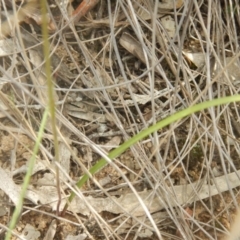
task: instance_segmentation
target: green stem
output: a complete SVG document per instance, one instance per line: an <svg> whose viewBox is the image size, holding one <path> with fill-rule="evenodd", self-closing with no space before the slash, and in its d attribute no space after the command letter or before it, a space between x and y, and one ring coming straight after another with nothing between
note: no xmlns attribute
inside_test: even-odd
<svg viewBox="0 0 240 240"><path fill-rule="evenodd" d="M188 108L178 112L160 121L146 129L137 134L109 153L108 158L112 160L117 157L125 151L134 144L148 136L154 132L157 131L162 128L169 125L174 122L192 114L208 108L228 103L240 101L240 95L235 95L233 96L225 97L197 104ZM92 175L96 173L100 170L105 166L106 166L108 162L103 158L101 158L89 171L89 173L84 174L81 179L77 182L76 187L81 188L90 177ZM72 192L68 199L68 203L67 202L65 205L62 214L64 214L68 207L68 204L72 201L75 196L75 192Z"/></svg>
<svg viewBox="0 0 240 240"><path fill-rule="evenodd" d="M42 139L44 131L48 116L49 112L49 110L50 109L46 108L44 113L43 116L38 134L35 145L33 150L33 154L30 159L28 166L28 169L23 181L22 187L19 198L18 203L16 206L14 211L10 222L8 231L6 235L5 240L10 240L12 233L12 231L15 227L21 213L23 204L24 197L25 197L30 180L33 170L38 152Z"/></svg>

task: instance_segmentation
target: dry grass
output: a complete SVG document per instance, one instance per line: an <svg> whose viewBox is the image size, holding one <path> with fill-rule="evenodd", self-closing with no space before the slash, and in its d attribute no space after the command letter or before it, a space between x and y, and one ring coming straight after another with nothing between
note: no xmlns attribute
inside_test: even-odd
<svg viewBox="0 0 240 240"><path fill-rule="evenodd" d="M179 110L199 102L228 95L239 93L239 43L240 19L238 2L230 0L220 1L175 1L175 6L164 9L154 1L128 0L101 1L83 18L74 24L64 6L52 0L49 9L51 36L52 69L56 92L57 118L57 126L59 133L59 162L55 162L51 125L47 125L37 163L39 168L33 176L29 188L37 195L27 197L14 235L20 236L28 223L41 235L37 239L66 239L70 235L91 239L221 239L229 232L235 217L239 203L239 151L239 103L209 109L185 119L157 132L135 145L120 157L101 171L81 190L75 190L77 194L76 201L65 216L57 216L56 211L58 198L56 188L55 166L59 166L62 198L61 209L65 198L73 188L75 181L101 157L124 141L147 127ZM40 13L33 7L34 11L27 12L28 21L21 24L22 28L15 28L15 39L22 39L19 43L20 52L8 52L7 56L1 57L1 92L13 102L15 107L5 101L5 107L1 106L4 96L0 100L0 157L1 167L17 185L21 184L25 172L23 168L29 160L44 109L47 103L46 77L44 71L41 45L35 46L41 39L40 27L32 17ZM5 234L4 230L11 218L14 201L6 191L1 194L2 212L0 220L2 228L1 238ZM217 181L224 176L227 183L228 191L222 189ZM189 59L190 52L195 58L197 52L203 61L199 64ZM54 237L45 236L50 229L54 232L54 225L57 230ZM2 11L6 12L8 8L2 0ZM208 195L203 197L203 189L208 189ZM233 188L230 172L235 178ZM78 1L73 1L72 5L76 8ZM168 29L174 24L173 33ZM170 24L166 28L164 21Z"/></svg>

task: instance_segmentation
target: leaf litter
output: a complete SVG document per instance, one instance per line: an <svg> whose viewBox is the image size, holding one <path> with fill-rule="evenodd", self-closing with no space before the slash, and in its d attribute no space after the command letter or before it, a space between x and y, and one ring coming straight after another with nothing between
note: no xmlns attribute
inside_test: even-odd
<svg viewBox="0 0 240 240"><path fill-rule="evenodd" d="M237 92L239 74L237 56L234 50L234 41L227 31L224 39L216 35L218 41L230 39L225 52L215 47L215 39L207 44L212 44L214 51L210 58L206 43L210 40L204 31L205 24L200 17L198 25L191 20L198 17L194 13L201 12L206 20L207 1L203 1L198 7L183 1L172 1L173 5L166 1L158 2L157 16L153 15L154 1L145 2L141 1L116 1L110 6L111 14L107 13L109 1L90 1L92 10L85 17L78 21L86 11L76 12L77 1L67 2L60 4L49 0L48 27L53 34L51 38L52 68L56 92L55 99L57 104L60 154L61 158L59 163L62 198L60 208L64 206L66 198L76 182L84 173L84 169L88 169L104 154L147 126L189 105L196 99L208 100L213 96L227 95L231 92ZM79 191L72 203L66 216L56 216L58 197L57 191L51 126L47 126L41 149L28 190L22 216L14 233L19 235L19 239L77 239L96 238L131 239L136 238L155 239L188 238L215 239L228 232L236 211L239 186L238 141L236 137L237 121L233 122L228 118L238 118L237 105L214 112L204 112L159 131L156 136L142 141L133 147L100 172ZM4 22L0 47L0 53L3 63L1 67L1 155L1 186L3 203L7 196L16 206L21 184L22 178L27 169L28 163L43 110L47 103L46 80L39 25L43 19L35 1L19 7L20 36L14 37L14 29L9 27L9 23ZM184 13L190 21L187 35L182 24ZM71 15L79 14L74 21L75 28L69 27ZM153 20L156 16L157 25L155 33L151 32ZM34 207L27 211L29 202L40 209L39 213ZM190 39L198 46L192 49L188 44ZM210 96L203 90L208 86L211 86ZM9 220L2 214L2 221L6 226ZM184 44L180 46L179 35L183 34ZM29 6L34 6L34 14L27 12ZM228 20L228 11L222 13L223 19ZM208 228L200 227L201 222L208 224ZM11 22L16 16L8 12ZM40 225L39 217L41 213L44 217ZM35 220L31 223L27 220L28 216ZM111 30L111 24L115 27L113 36ZM156 42L152 39L152 34L156 34ZM208 212L212 213L216 216L213 220ZM60 23L66 27L59 30ZM221 137L216 139L217 130ZM146 217L146 211L150 214L151 218ZM212 84L207 76L212 76ZM215 35L213 26L211 35ZM130 186L138 192L132 192ZM81 5L86 7L84 0ZM220 3L213 2L219 7Z"/></svg>

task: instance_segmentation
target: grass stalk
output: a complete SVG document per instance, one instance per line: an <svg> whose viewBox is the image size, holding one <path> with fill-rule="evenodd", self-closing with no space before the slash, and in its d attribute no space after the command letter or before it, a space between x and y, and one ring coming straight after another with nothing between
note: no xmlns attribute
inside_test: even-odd
<svg viewBox="0 0 240 240"><path fill-rule="evenodd" d="M209 101L204 102L191 106L168 117L160 121L146 129L137 134L109 153L108 158L112 160L117 157L137 142L142 140L146 137L162 128L167 126L192 114L203 110L208 108L239 101L240 101L240 94L231 96L220 98ZM101 158L89 171L92 175L96 173L102 169L102 168L108 164L108 160ZM87 173L82 176L82 178L77 182L76 187L81 188L90 177ZM64 214L68 207L68 203L69 203L73 200L75 196L75 192L72 192L68 199L68 202L65 206L62 213Z"/></svg>

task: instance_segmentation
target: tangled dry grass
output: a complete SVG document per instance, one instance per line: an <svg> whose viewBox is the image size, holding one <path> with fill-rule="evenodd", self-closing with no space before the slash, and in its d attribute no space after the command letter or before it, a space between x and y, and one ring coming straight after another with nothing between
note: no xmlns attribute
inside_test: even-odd
<svg viewBox="0 0 240 240"><path fill-rule="evenodd" d="M102 157L128 139L142 130L179 110L203 101L239 93L239 44L240 18L238 1L177 0L173 1L107 0L94 1L94 8L78 21L71 18L80 1L62 1L48 0L48 22L52 78L54 82L60 160L56 162L51 125L47 124L21 215L14 230L12 239L223 239L228 236L237 213L239 204L240 150L239 103L212 108L183 119L157 132L135 145L94 176L82 189L74 188L76 181ZM1 58L0 125L0 138L1 238L4 238L30 160L44 110L48 101L41 28L42 16L37 1L26 2L1 0L2 15L0 53ZM70 190L74 190L77 195L67 213L61 217L58 213L63 207ZM58 179L60 186L56 189L56 165L60 172Z"/></svg>

